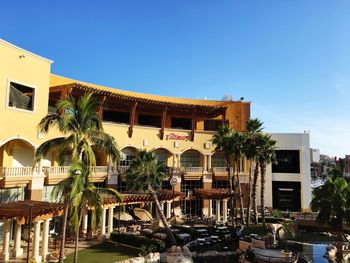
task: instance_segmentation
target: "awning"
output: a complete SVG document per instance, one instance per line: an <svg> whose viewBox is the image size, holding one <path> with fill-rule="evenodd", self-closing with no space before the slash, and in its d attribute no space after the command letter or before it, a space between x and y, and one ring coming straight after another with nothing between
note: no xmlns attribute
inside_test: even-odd
<svg viewBox="0 0 350 263"><path fill-rule="evenodd" d="M224 189L218 188L214 188L208 189L196 188L198 189L194 189L195 195L199 196L204 199L214 199L218 200L230 198L230 197L235 196L235 193L230 194L230 189L228 189L222 188Z"/></svg>

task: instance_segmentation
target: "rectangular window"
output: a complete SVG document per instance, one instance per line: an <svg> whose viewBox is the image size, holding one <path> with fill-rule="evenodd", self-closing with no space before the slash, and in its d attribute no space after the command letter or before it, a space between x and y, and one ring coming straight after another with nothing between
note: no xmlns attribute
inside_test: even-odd
<svg viewBox="0 0 350 263"><path fill-rule="evenodd" d="M106 121L114 122L119 123L129 124L130 122L130 116L128 112L121 112L106 110L104 110L103 113L103 120Z"/></svg>
<svg viewBox="0 0 350 263"><path fill-rule="evenodd" d="M11 81L10 84L9 96L8 101L8 106L11 107L25 110L32 111L34 110L34 99L35 89L21 84L16 83Z"/></svg>
<svg viewBox="0 0 350 263"><path fill-rule="evenodd" d="M275 153L276 151L277 164L273 164L272 167L272 172L275 173L300 173L300 161L299 150L276 150Z"/></svg>
<svg viewBox="0 0 350 263"><path fill-rule="evenodd" d="M222 121L218 120L204 120L204 130L207 131L217 131L222 125Z"/></svg>
<svg viewBox="0 0 350 263"><path fill-rule="evenodd" d="M161 120L160 116L151 115L139 114L138 117L138 124L141 125L155 127L161 127Z"/></svg>
<svg viewBox="0 0 350 263"><path fill-rule="evenodd" d="M192 126L191 122L191 118L178 118L174 117L172 118L171 119L171 128L180 129L191 130Z"/></svg>

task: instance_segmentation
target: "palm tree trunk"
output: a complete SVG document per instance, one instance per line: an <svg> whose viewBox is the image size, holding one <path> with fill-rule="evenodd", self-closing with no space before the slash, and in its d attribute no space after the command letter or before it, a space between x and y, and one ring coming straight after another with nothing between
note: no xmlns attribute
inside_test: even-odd
<svg viewBox="0 0 350 263"><path fill-rule="evenodd" d="M149 189L155 204L160 218L163 224L168 237L170 238L172 244L170 245L176 245L176 240L171 230L162 210L159 202L158 197L155 191L150 187L149 188Z"/></svg>
<svg viewBox="0 0 350 263"><path fill-rule="evenodd" d="M254 169L253 181L252 192L252 199L253 217L253 223L256 224L258 223L257 212L257 201L256 197L257 191L257 184L259 169L259 165L258 167L257 163Z"/></svg>
<svg viewBox="0 0 350 263"><path fill-rule="evenodd" d="M265 201L264 197L265 189L265 178L266 166L264 162L260 162L260 166L261 180L261 190L260 194L261 200L261 208L262 226L264 230L265 228Z"/></svg>
<svg viewBox="0 0 350 263"><path fill-rule="evenodd" d="M76 229L75 243L74 252L74 263L77 263L78 261L78 257L79 241L79 232L80 226L83 216L83 212L82 212L79 217L78 225Z"/></svg>
<svg viewBox="0 0 350 263"><path fill-rule="evenodd" d="M230 192L230 202L231 206L230 211L230 215L232 223L233 226L234 224L234 219L235 217L234 212L235 208L234 201L233 192L234 194L233 187L232 178L230 168L231 168L229 164L229 158L227 161L227 173L229 182Z"/></svg>
<svg viewBox="0 0 350 263"><path fill-rule="evenodd" d="M64 205L63 225L62 229L61 240L60 250L59 259L59 263L63 263L64 257L64 251L65 245L66 233L67 225L68 215L69 203L67 200Z"/></svg>
<svg viewBox="0 0 350 263"><path fill-rule="evenodd" d="M243 197L240 183L239 174L239 159L237 159L236 162L236 177L238 188L239 203L240 209L240 215L242 223L244 224L244 218L243 201Z"/></svg>
<svg viewBox="0 0 350 263"><path fill-rule="evenodd" d="M248 198L247 211L246 222L246 226L249 227L250 223L251 204L252 184L252 179L254 168L254 164L253 160L251 160L250 171L249 175L248 190Z"/></svg>

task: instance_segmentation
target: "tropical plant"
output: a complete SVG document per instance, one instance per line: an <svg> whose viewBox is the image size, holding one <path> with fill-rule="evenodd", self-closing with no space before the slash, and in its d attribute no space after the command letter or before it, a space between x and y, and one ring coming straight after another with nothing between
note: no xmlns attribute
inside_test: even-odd
<svg viewBox="0 0 350 263"><path fill-rule="evenodd" d="M216 146L215 151L222 151L224 154L226 161L226 167L230 190L230 207L231 205L230 213L231 219L234 224L235 220L234 222L235 199L234 194L235 193L234 182L234 177L232 173L231 172L231 158L233 154L233 146L232 133L233 133L228 124L225 125L220 127L217 132L213 135L212 141Z"/></svg>
<svg viewBox="0 0 350 263"><path fill-rule="evenodd" d="M292 221L284 221L281 226L281 227L278 228L276 232L277 235L282 238L284 245L286 250L288 250L288 240L290 239L294 239L296 235L296 231L295 226Z"/></svg>
<svg viewBox="0 0 350 263"><path fill-rule="evenodd" d="M251 214L250 212L253 205L253 219L254 223L257 223L256 202L257 181L258 177L258 165L256 165L256 160L258 153L257 137L262 131L262 127L263 123L258 119L251 119L247 121L247 131L244 135L244 143L243 150L246 157L250 164L250 170L248 184L249 193L248 194L248 210L246 220L246 225L248 226L250 225L251 217L250 219Z"/></svg>
<svg viewBox="0 0 350 263"><path fill-rule="evenodd" d="M129 190L136 190L145 192L150 194L155 204L160 218L163 224L168 237L171 241L172 244L176 244L176 241L162 210L159 202L157 194L157 190L161 188L162 183L166 176L166 168L164 163L158 161L153 151L139 150L126 171L126 185Z"/></svg>
<svg viewBox="0 0 350 263"><path fill-rule="evenodd" d="M92 93L81 96L77 101L72 97L70 97L59 100L57 104L58 113L47 114L38 125L38 131L41 133L47 133L52 127L56 127L59 132L67 136L54 138L44 142L36 150L34 158L34 165L42 158L52 152L57 152L59 158L68 153L70 154L70 158L73 162L78 160L83 161L89 166L96 166L96 161L92 145L108 154L114 162L119 159L119 152L115 141L113 137L103 131L102 124L98 110L101 106L100 102L92 98ZM64 203L64 219L61 237L60 257L59 262L63 263L64 243L66 232L68 211L71 195L70 196L71 186L68 181L57 186L57 189L61 192L62 200ZM68 189L63 190L64 186Z"/></svg>
<svg viewBox="0 0 350 263"><path fill-rule="evenodd" d="M315 211L319 211L316 219L318 223L326 224L327 225L334 229L337 234L337 262L342 262L342 248L343 226L343 222L350 223L350 184L342 177L335 177L337 178L328 177L324 184L314 189L313 193L313 197L311 203L311 208Z"/></svg>
<svg viewBox="0 0 350 263"><path fill-rule="evenodd" d="M76 162L71 165L70 170L71 177L73 177L72 189L70 194L71 204L71 212L70 225L74 228L75 236L74 263L78 263L78 252L79 234L79 230L81 223L82 219L88 208L92 208L93 217L95 222L91 223L97 225L100 223L100 216L102 212L102 201L104 195L113 195L117 200L120 204L124 198L115 190L110 188L98 188L94 186L90 179L91 173L91 168L87 166L82 162Z"/></svg>
<svg viewBox="0 0 350 263"><path fill-rule="evenodd" d="M273 140L270 135L265 134L261 134L258 138L258 144L260 147L258 155L258 163L260 167L261 185L260 195L262 224L263 229L265 229L265 187L266 177L265 179L266 172L266 168L267 164L274 163L278 160L276 160L276 156L275 149L276 141Z"/></svg>
<svg viewBox="0 0 350 263"><path fill-rule="evenodd" d="M232 147L232 153L234 164L234 170L236 174L236 185L238 185L234 188L237 188L239 205L240 209L240 217L244 225L244 219L245 221L244 215L243 202L243 198L240 181L239 176L240 165L240 161L243 156L243 146L244 138L242 134L238 132L234 131L229 139L233 141L230 143Z"/></svg>

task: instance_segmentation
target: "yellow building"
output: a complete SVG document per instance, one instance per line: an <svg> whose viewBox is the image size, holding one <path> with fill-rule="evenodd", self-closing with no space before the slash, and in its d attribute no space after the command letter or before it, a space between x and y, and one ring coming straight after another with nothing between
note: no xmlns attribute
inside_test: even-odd
<svg viewBox="0 0 350 263"><path fill-rule="evenodd" d="M126 191L123 173L132 159L137 149L154 149L159 159L166 162L169 169L169 176L176 176L178 183L174 189L190 195L194 188L228 188L224 156L216 151L211 141L213 135L219 126L226 122L234 129L240 131L245 130L245 124L250 115L250 103L242 101L224 101L185 99L138 93L100 86L55 75L50 73L51 61L0 40L0 60L2 64L0 72L0 84L2 95L0 99L0 139L0 202L6 202L20 199L49 200L51 191L54 185L67 176L69 160L59 162L54 153L41 161L39 165L32 169L33 157L36 148L45 140L61 135L53 130L48 135L38 134L36 127L40 120L48 113L56 110L55 105L58 100L66 96L77 96L90 91L104 102L100 111L105 131L115 137L122 154L120 166L121 174L113 169L115 165L109 162L107 156L96 151L97 166L93 175L93 181L99 184L112 186L121 191ZM209 201L203 201L194 196L190 196L178 203L177 212L187 214L211 214L211 206ZM246 163L242 159L241 172L242 182L245 182ZM171 188L169 181L164 181L164 188Z"/></svg>

